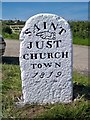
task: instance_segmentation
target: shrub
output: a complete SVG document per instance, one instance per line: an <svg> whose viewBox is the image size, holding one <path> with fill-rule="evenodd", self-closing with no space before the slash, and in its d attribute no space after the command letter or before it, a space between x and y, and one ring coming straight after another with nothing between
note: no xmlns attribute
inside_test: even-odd
<svg viewBox="0 0 90 120"><path fill-rule="evenodd" d="M6 27L3 27L2 31L3 33L12 34L12 29L8 26L4 26Z"/></svg>

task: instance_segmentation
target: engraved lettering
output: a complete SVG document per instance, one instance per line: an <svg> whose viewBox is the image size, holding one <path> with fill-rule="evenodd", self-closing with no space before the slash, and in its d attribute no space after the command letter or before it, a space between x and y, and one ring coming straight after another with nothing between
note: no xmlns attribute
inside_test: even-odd
<svg viewBox="0 0 90 120"><path fill-rule="evenodd" d="M68 52L64 53L66 52L62 52L62 58L66 57L67 59L68 57Z"/></svg>
<svg viewBox="0 0 90 120"><path fill-rule="evenodd" d="M29 54L24 54L23 57L23 59L28 60L29 60Z"/></svg>
<svg viewBox="0 0 90 120"><path fill-rule="evenodd" d="M43 49L44 43L44 41L38 42L40 41L36 41L36 47L39 49Z"/></svg>

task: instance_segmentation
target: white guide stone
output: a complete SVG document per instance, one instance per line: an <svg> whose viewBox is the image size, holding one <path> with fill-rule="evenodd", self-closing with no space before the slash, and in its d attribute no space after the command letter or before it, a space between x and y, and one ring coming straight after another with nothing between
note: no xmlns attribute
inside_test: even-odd
<svg viewBox="0 0 90 120"><path fill-rule="evenodd" d="M29 104L36 103L40 104L53 103L57 103L55 102L62 103L68 103L72 101L72 87L73 89L72 80L72 37L70 27L66 20L63 19L63 18L56 15L50 14L39 14L32 17L28 20L27 21L24 27L21 32L20 37L20 42L21 40L20 47L20 58L19 56L20 62L21 75L22 83L22 88L24 103L31 103Z"/></svg>

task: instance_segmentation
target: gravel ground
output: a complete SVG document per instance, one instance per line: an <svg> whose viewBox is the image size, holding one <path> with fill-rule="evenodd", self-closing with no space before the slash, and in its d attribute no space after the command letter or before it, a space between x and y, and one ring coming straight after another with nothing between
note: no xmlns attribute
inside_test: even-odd
<svg viewBox="0 0 90 120"><path fill-rule="evenodd" d="M88 74L89 70L88 69L88 52L90 49L90 47L78 45L73 45L73 66L74 70L80 71L80 72ZM17 57L19 57L19 52L20 42L17 40L5 40L6 42L6 48L5 53L3 57L5 58L6 57L10 57L11 58L12 56L13 59Z"/></svg>

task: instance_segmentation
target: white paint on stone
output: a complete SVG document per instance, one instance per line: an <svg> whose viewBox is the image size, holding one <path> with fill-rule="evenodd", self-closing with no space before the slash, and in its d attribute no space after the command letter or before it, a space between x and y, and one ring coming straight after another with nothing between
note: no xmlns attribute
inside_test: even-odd
<svg viewBox="0 0 90 120"><path fill-rule="evenodd" d="M22 84L22 88L24 103L31 103L29 104L36 103L40 104L47 103L57 103L55 102L64 103L68 103L72 101L72 87L73 89L72 80L72 38L71 31L69 25L66 20L63 19L63 18L56 15L50 14L39 14L32 17L28 20L27 21L24 27L21 32L20 37L21 42L20 45L20 62L21 74Z"/></svg>

